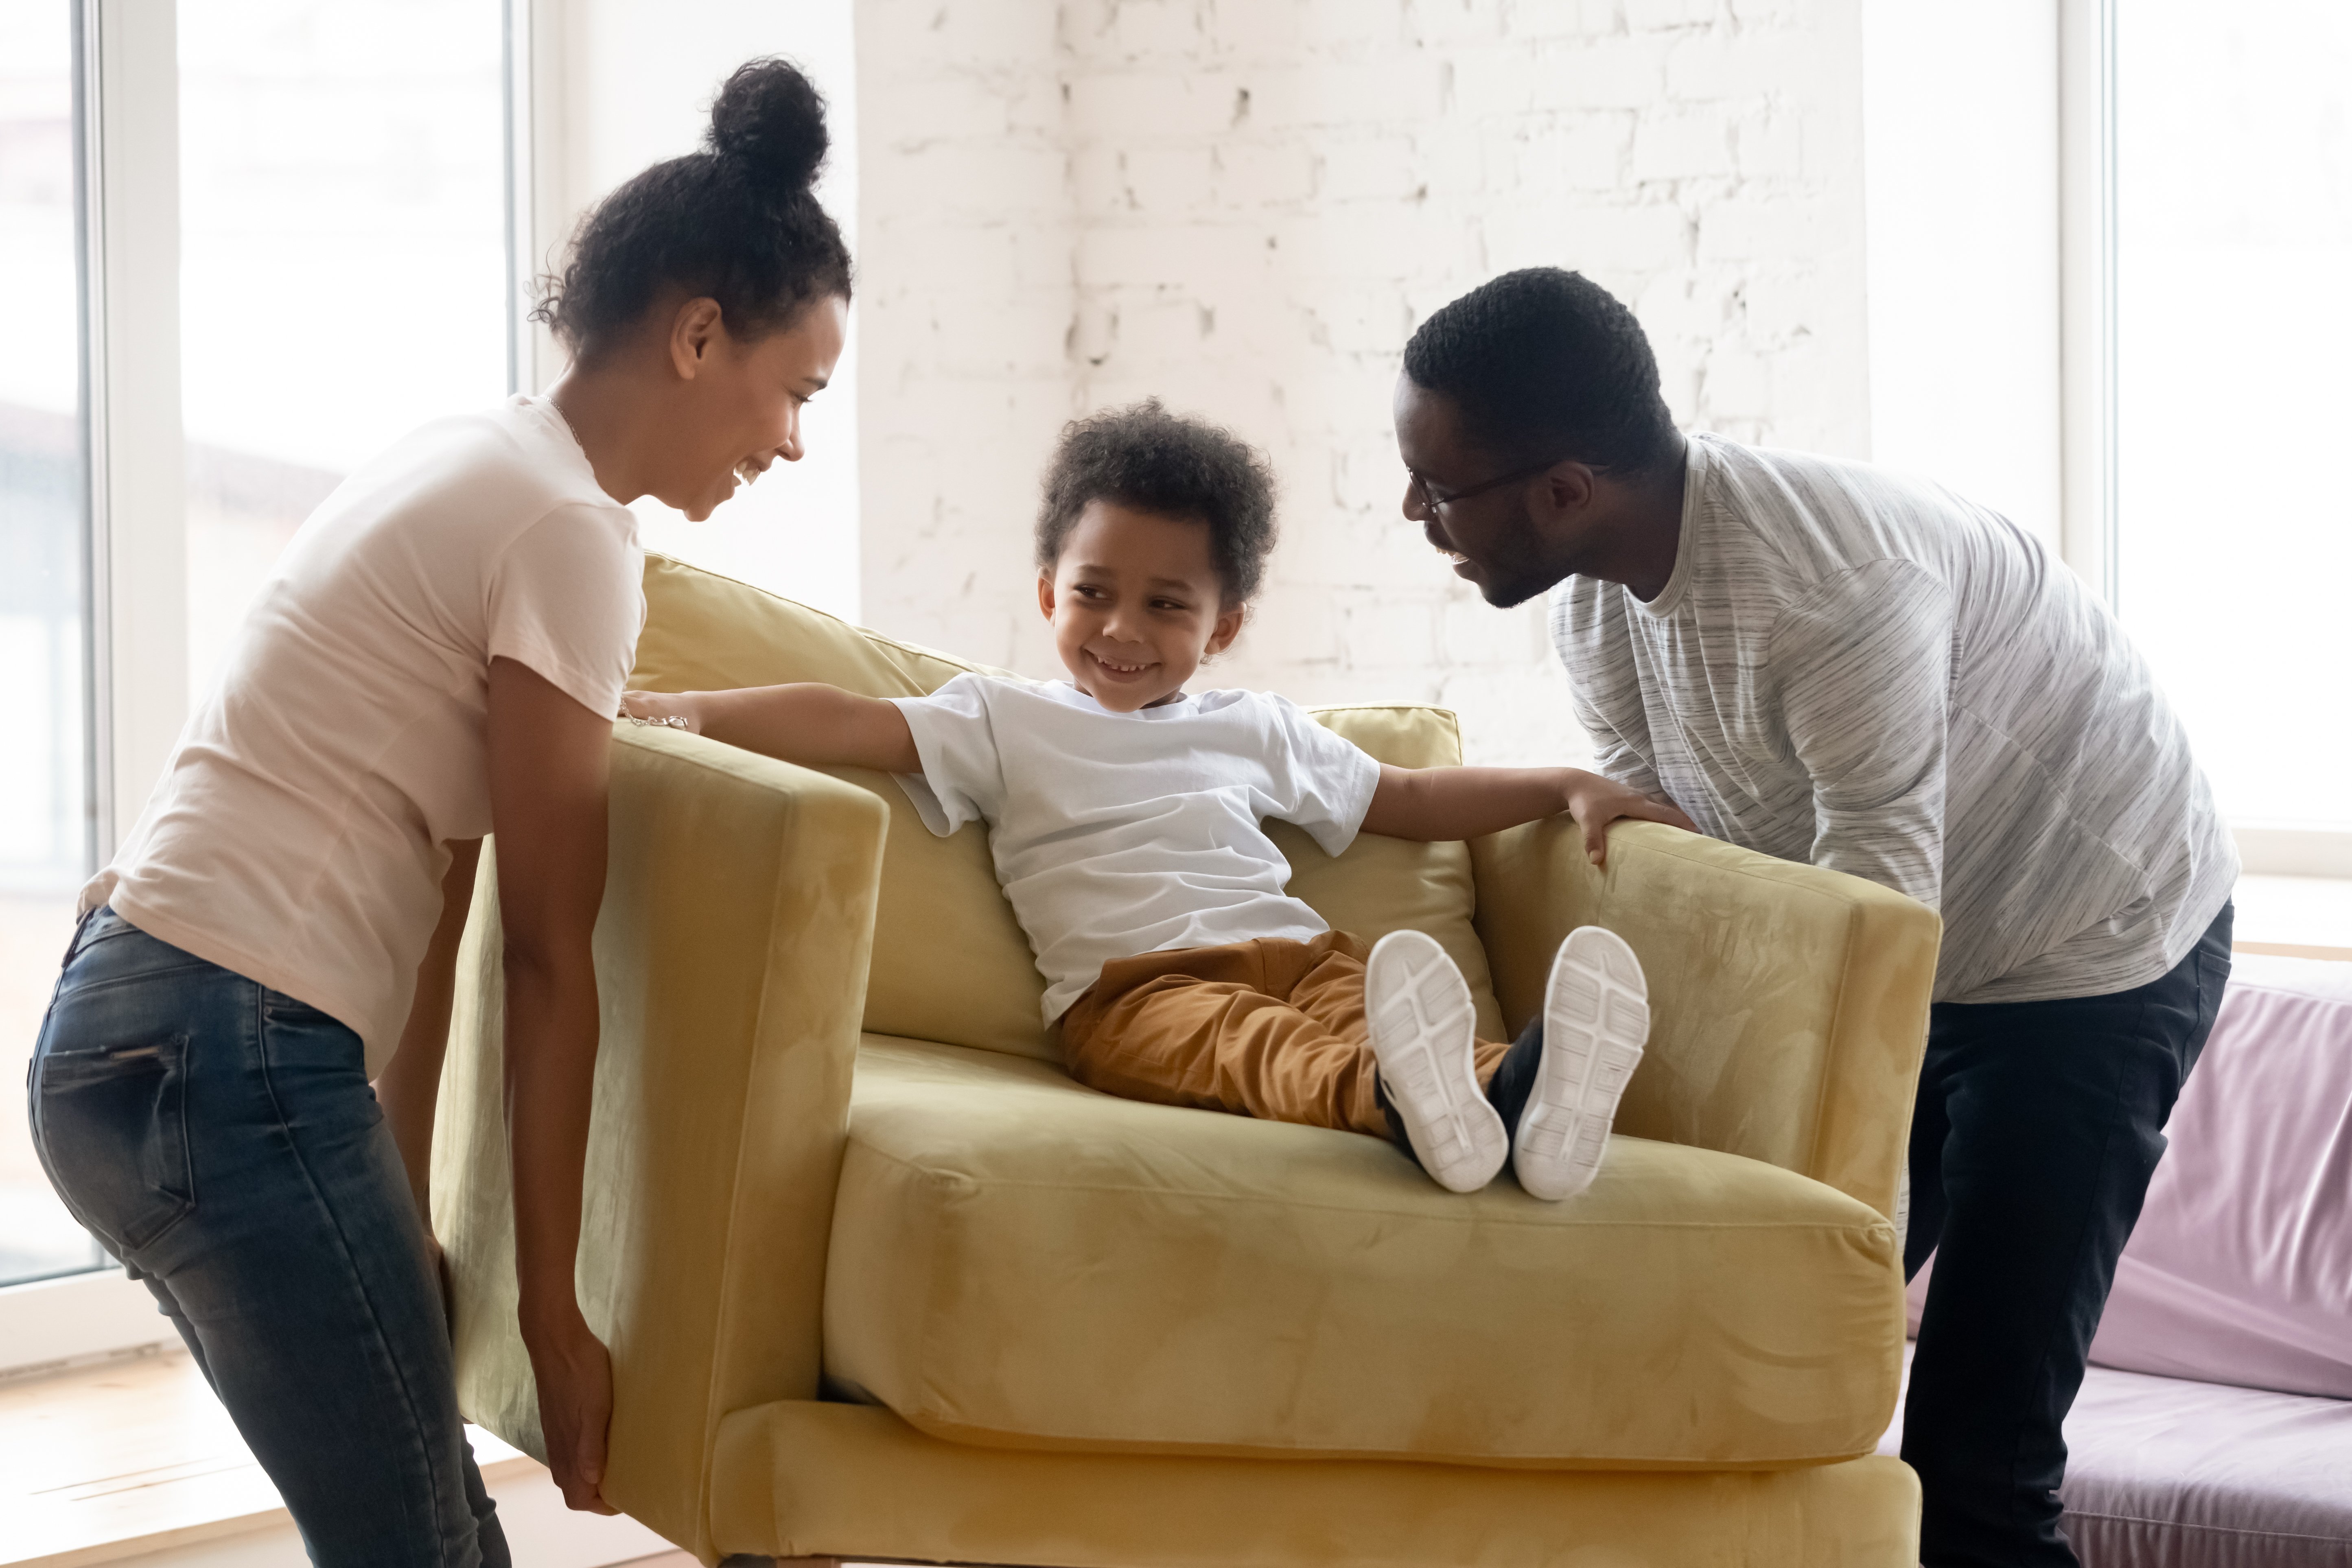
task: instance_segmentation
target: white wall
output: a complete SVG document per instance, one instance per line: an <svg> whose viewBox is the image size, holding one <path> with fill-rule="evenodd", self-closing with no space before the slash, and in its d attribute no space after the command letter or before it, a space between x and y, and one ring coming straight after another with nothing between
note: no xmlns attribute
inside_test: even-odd
<svg viewBox="0 0 2352 1568"><path fill-rule="evenodd" d="M859 0L858 48L863 134L865 609L878 628L1039 674L1054 673L1030 591L1027 541L1038 470L1065 417L1151 393L1224 423L1270 451L1283 482L1286 536L1256 621L1217 679L1277 688L1306 700L1436 699L1460 710L1475 759L1571 760L1585 753L1535 606L1496 613L1457 583L1402 520L1388 400L1404 339L1431 310L1497 271L1535 263L1580 267L1634 305L1654 337L1677 417L1740 438L1863 456L1870 451L1863 273L1859 0L1636 0L1597 4L1437 0Z"/></svg>
<svg viewBox="0 0 2352 1568"><path fill-rule="evenodd" d="M1079 407L1070 358L1076 315L1076 209L1068 173L1057 6L1045 0L857 0L860 163L862 596L869 626L979 660L1048 673L1014 601L1028 594L1026 531L1034 508L1035 474L1061 424Z"/></svg>
<svg viewBox="0 0 2352 1568"><path fill-rule="evenodd" d="M650 163L698 148L709 104L724 77L752 56L782 54L801 64L829 100L833 150L817 194L848 235L856 235L859 174L853 0L698 0L689 7L646 5L641 0L541 0L531 8L539 93L537 177L544 182L533 248L543 267L593 202ZM849 345L829 387L808 406L803 426L807 456L797 465L774 469L698 524L649 500L636 503L646 544L853 618L859 615L857 369L862 311L853 307Z"/></svg>

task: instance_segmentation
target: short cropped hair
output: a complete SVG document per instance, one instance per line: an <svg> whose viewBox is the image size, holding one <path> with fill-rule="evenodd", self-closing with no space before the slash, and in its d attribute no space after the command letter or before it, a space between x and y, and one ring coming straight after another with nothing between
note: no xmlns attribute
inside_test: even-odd
<svg viewBox="0 0 2352 1568"><path fill-rule="evenodd" d="M1529 462L1574 458L1599 467L1632 471L1654 470L1677 451L1677 433L1661 392L1658 367L1643 331L1629 309L1579 272L1538 267L1503 274L1446 305L1421 325L1404 349L1404 372L1417 386L1454 401L1469 440L1505 458Z"/></svg>
<svg viewBox="0 0 2352 1568"><path fill-rule="evenodd" d="M1103 499L1144 512L1205 523L1226 605L1245 604L1257 594L1276 535L1274 477L1263 454L1218 426L1171 413L1156 397L1067 423L1046 472L1035 537L1036 562L1041 571L1053 572L1075 524L1089 502Z"/></svg>

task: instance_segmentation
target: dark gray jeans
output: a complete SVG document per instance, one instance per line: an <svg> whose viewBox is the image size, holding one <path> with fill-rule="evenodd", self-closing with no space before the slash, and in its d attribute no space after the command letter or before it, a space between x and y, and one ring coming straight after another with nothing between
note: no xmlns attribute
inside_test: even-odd
<svg viewBox="0 0 2352 1568"><path fill-rule="evenodd" d="M360 1037L331 1016L152 937L104 909L88 918L70 949L28 1073L32 1130L49 1178L74 1216L144 1279L280 1493L320 1568L507 1568L509 1550L463 1434L444 1310L400 1158L366 1078Z"/></svg>

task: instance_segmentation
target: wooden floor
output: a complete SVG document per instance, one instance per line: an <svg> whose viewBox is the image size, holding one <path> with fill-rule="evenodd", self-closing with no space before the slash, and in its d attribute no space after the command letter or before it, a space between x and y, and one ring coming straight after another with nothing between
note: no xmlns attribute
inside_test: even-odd
<svg viewBox="0 0 2352 1568"><path fill-rule="evenodd" d="M172 1568L172 1563L301 1563L299 1543L275 1490L187 1355L175 1350L26 1381L0 1384L0 1568L65 1568L139 1559L138 1568ZM692 1568L693 1560L633 1521L568 1513L538 1463L479 1429L468 1428L478 1464L509 1523L517 1563L552 1568L595 1568L624 1562L656 1568Z"/></svg>

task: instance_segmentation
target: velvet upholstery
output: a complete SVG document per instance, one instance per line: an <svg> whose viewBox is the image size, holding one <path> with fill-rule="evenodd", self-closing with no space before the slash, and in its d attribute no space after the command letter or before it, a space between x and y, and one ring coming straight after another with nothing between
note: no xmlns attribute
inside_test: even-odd
<svg viewBox="0 0 2352 1568"><path fill-rule="evenodd" d="M796 769L679 733L616 727L610 882L595 939L604 1024L579 1276L589 1321L614 1348L616 1394L608 1497L709 1563L736 1552L1148 1568L1191 1563L1912 1563L1917 1489L1901 1465L1863 1455L1891 1413L1901 1327L1890 1211L1924 1028L1937 924L1930 912L1866 884L1639 824L1619 829L1603 874L1563 820L1462 847L1366 840L1334 862L1297 865L1298 890L1340 925L1373 936L1383 921L1452 923L1492 962L1501 1012L1522 1018L1539 997L1542 963L1571 925L1597 920L1627 935L1650 972L1658 1022L1604 1180L1581 1214L1501 1187L1467 1201L1421 1184L1376 1140L1105 1100L1062 1079L1034 1012L1039 983L975 832L933 840L885 779ZM536 1450L530 1373L513 1324L512 1215L499 1097L501 1010L488 862L467 942L436 1151L436 1222L456 1270L460 1395L470 1417ZM638 683L676 688L805 678L920 691L964 667L656 557ZM1145 1300L1152 1289L1201 1310L1154 1310L1162 1337L1197 1326L1202 1389L1183 1389L1167 1356L1097 1407L1032 1331ZM1391 761L1451 760L1450 716L1377 707L1326 718ZM916 1080L964 1074L971 1114ZM1393 1312L1382 1314L1381 1257L1399 1259ZM1239 1305L1249 1288L1275 1293L1255 1330ZM1381 1391L1408 1363L1419 1380L1405 1399Z"/></svg>
<svg viewBox="0 0 2352 1568"><path fill-rule="evenodd" d="M866 1023L872 1031L1058 1060L1038 1015L1044 986L1025 939L995 882L983 827L972 823L945 840L931 835L896 784L866 770L826 770L876 792L889 807L890 822ZM648 616L632 683L664 692L819 680L873 697L922 696L962 672L990 668L856 628L836 617L657 555L647 556ZM1468 849L1460 843L1423 845L1367 837L1338 860L1323 853L1302 830L1277 822L1269 834L1293 864L1292 891L1328 919L1370 942L1408 924L1429 932L1463 965L1487 1038L1502 1029L1484 951L1470 923L1475 899ZM1323 709L1318 716L1381 761L1404 767L1459 763L1459 733L1451 712L1412 704Z"/></svg>
<svg viewBox="0 0 2352 1568"><path fill-rule="evenodd" d="M1864 1204L1799 1174L1736 1154L1619 1137L1591 1190L1573 1203L1539 1203L1507 1179L1468 1196L1442 1190L1383 1141L1347 1131L1272 1123L1108 1098L1046 1067L963 1048L869 1037L860 1057L826 1285L825 1371L937 1436L1014 1447L1280 1457L1402 1456L1455 1463L1619 1468L1781 1467L1870 1453L1894 1410L1902 1340L1898 1254L1891 1224ZM1019 1323L1017 1334L975 1335L971 1323Z"/></svg>
<svg viewBox="0 0 2352 1568"><path fill-rule="evenodd" d="M716 1533L767 1556L827 1557L887 1536L893 1554L927 1563L1053 1563L1062 1568L1262 1568L1307 1563L1394 1568L1915 1568L1918 1482L1898 1459L1878 1458L1766 1471L1664 1473L1519 1470L1355 1460L1176 1459L1103 1453L1065 1454L962 1446L925 1436L884 1409L784 1400L738 1413L720 1430L714 1506Z"/></svg>

